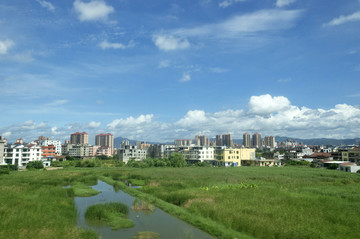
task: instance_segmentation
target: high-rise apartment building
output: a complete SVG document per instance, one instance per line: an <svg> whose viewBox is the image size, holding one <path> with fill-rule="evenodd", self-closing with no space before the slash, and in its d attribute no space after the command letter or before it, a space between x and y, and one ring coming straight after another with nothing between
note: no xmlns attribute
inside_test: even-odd
<svg viewBox="0 0 360 239"><path fill-rule="evenodd" d="M216 135L216 146L223 146L222 141L222 135Z"/></svg>
<svg viewBox="0 0 360 239"><path fill-rule="evenodd" d="M227 134L222 135L222 146L232 147L233 144L232 139L232 135L229 133Z"/></svg>
<svg viewBox="0 0 360 239"><path fill-rule="evenodd" d="M265 136L264 140L265 142L265 146L269 148L275 148L276 144L275 146L275 137L273 136Z"/></svg>
<svg viewBox="0 0 360 239"><path fill-rule="evenodd" d="M77 132L72 134L71 133L71 138L70 140L71 144L88 144L88 134L86 132L82 132L82 133Z"/></svg>
<svg viewBox="0 0 360 239"><path fill-rule="evenodd" d="M106 134L102 134L96 135L95 140L95 145L104 146L111 148L111 152L113 152L114 146L114 138L112 134L108 133Z"/></svg>
<svg viewBox="0 0 360 239"><path fill-rule="evenodd" d="M210 140L204 135L199 135L195 136L195 139L199 139L200 141L200 146L209 146L210 142Z"/></svg>
<svg viewBox="0 0 360 239"><path fill-rule="evenodd" d="M257 133L254 133L252 136L252 147L257 148L261 148L262 146L261 134Z"/></svg>
<svg viewBox="0 0 360 239"><path fill-rule="evenodd" d="M248 148L249 147L251 146L250 135L248 133L244 133L243 136L243 146Z"/></svg>

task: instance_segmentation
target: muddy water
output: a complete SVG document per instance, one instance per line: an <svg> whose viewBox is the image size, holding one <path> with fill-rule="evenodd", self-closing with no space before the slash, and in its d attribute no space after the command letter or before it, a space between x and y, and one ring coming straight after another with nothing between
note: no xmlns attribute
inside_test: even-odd
<svg viewBox="0 0 360 239"><path fill-rule="evenodd" d="M147 212L129 210L129 219L133 220L136 225L132 228L126 229L121 229L114 231L108 226L100 227L91 226L87 224L84 216L86 209L90 206L95 204L111 202L121 202L127 205L130 209L134 202L135 198L122 191L115 192L113 187L99 180L97 185L92 187L96 190L101 191L101 193L92 197L75 197L75 203L78 213L77 225L81 227L94 229L100 234L103 239L114 239L116 238L131 239L135 236L137 232L150 231L158 233L162 239L190 239L188 238L197 239L210 239L214 237L168 214L160 209L156 208L151 213Z"/></svg>

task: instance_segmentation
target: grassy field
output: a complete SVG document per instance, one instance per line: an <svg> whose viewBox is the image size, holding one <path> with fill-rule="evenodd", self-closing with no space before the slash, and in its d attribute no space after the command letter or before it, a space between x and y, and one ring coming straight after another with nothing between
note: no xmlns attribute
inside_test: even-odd
<svg viewBox="0 0 360 239"><path fill-rule="evenodd" d="M330 170L320 169L291 167L273 168L245 167L241 168L192 168L176 169L166 168L134 169L120 172L130 177L145 180L146 184L141 191L188 210L192 214L211 219L232 229L260 238L358 238L360 234L360 175Z"/></svg>
<svg viewBox="0 0 360 239"><path fill-rule="evenodd" d="M95 232L82 230L76 227L76 220L77 214L74 205L74 201L72 196L68 194L69 190L62 187L76 181L83 182L87 181L88 176L79 173L67 171L56 171L51 172L43 171L26 171L22 172L12 172L8 175L0 175L0 238L75 238L99 238Z"/></svg>
<svg viewBox="0 0 360 239"><path fill-rule="evenodd" d="M195 225L202 225L201 228L221 238L230 238L226 230L238 232L259 238L358 238L360 233L360 175L322 169L298 167L268 168L251 167L233 168L148 168L144 169L124 168L115 168L69 169L53 171L40 171L14 172L0 176L0 238L97 238L93 231L85 231L76 227L76 213L73 200L74 192L62 186L80 183L93 186L98 176L105 176L111 184L126 180L145 185L140 189L129 188L128 192L163 208Z"/></svg>

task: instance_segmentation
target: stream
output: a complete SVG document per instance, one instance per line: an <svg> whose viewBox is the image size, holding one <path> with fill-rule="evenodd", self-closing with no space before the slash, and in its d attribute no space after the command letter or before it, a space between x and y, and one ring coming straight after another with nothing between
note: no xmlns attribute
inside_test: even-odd
<svg viewBox="0 0 360 239"><path fill-rule="evenodd" d="M98 195L90 197L75 197L75 204L78 214L77 225L84 228L93 229L99 233L103 239L111 239L118 238L131 239L135 236L137 232L150 231L160 234L160 238L165 239L213 239L213 237L189 224L186 223L177 218L170 215L158 208L155 208L152 212L144 211L133 211L131 208L135 200L135 198L122 191L115 192L112 186L99 180L97 185L91 187L94 189L101 192ZM100 227L88 225L85 219L85 212L88 207L95 204L107 203L110 202L121 202L125 204L130 208L128 218L134 221L135 225L133 228L114 230L107 226Z"/></svg>

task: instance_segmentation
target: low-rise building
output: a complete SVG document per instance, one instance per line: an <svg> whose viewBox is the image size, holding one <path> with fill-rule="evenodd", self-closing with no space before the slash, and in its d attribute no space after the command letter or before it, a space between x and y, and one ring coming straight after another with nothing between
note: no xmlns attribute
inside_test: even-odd
<svg viewBox="0 0 360 239"><path fill-rule="evenodd" d="M87 144L76 144L78 145L73 145L72 148L69 149L69 154L67 155L74 157L87 157L91 156L90 153L90 148L91 146Z"/></svg>
<svg viewBox="0 0 360 239"><path fill-rule="evenodd" d="M61 155L62 153L62 148L61 141L59 140L55 140L45 139L43 140L39 140L38 143L39 146L47 146L51 145L55 146L55 154L57 155Z"/></svg>
<svg viewBox="0 0 360 239"><path fill-rule="evenodd" d="M240 166L242 165L241 161L244 160L255 160L255 149L253 148L231 148L221 147L217 147L215 148L215 152L214 154L217 165L230 166Z"/></svg>
<svg viewBox="0 0 360 239"><path fill-rule="evenodd" d="M40 146L41 148L41 155L42 159L50 159L52 160L56 155L56 147L53 145L50 145L46 146Z"/></svg>
<svg viewBox="0 0 360 239"><path fill-rule="evenodd" d="M41 147L33 144L26 145L22 144L13 144L9 145L4 146L4 160L6 164L9 164L22 166L26 166L29 162L42 160L41 159Z"/></svg>
<svg viewBox="0 0 360 239"><path fill-rule="evenodd" d="M146 159L147 152L148 151L139 149L135 146L131 145L124 145L123 147L118 150L118 152L119 160L120 160L126 163L130 159L134 159L138 161L140 161Z"/></svg>
<svg viewBox="0 0 360 239"><path fill-rule="evenodd" d="M339 165L340 172L341 171L353 173L358 173L356 172L360 171L360 165L359 167L356 163L352 163L353 162L349 163L343 163Z"/></svg>

